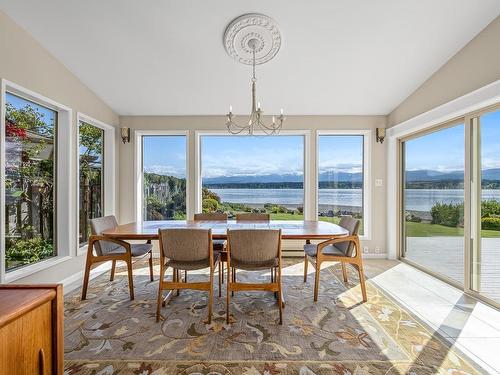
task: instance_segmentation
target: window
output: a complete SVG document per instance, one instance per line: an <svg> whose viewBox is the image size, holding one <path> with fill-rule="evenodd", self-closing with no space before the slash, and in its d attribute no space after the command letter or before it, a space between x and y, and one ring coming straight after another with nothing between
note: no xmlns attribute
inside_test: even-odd
<svg viewBox="0 0 500 375"><path fill-rule="evenodd" d="M56 133L58 117L58 112L15 95L6 91L5 120L5 201L4 211L5 270L8 272L20 267L31 264L56 255L56 158Z"/></svg>
<svg viewBox="0 0 500 375"><path fill-rule="evenodd" d="M472 235L473 243L471 268L472 266L471 288L486 297L500 303L500 265L498 261L500 253L500 155L498 151L500 146L500 108L499 110L487 112L476 118L473 124L474 143L476 147L476 158L472 172L476 171L477 175L472 177L472 181L480 181L480 184L474 185L472 191Z"/></svg>
<svg viewBox="0 0 500 375"><path fill-rule="evenodd" d="M361 220L360 232L361 236L365 233L364 212L365 207L364 188L364 149L365 135L318 135L318 220L339 223L341 216L348 215Z"/></svg>
<svg viewBox="0 0 500 375"><path fill-rule="evenodd" d="M237 212L256 212L269 213L273 220L303 220L304 202L304 135L252 136L200 135L200 153L202 198L200 209L204 212L227 212L231 219Z"/></svg>
<svg viewBox="0 0 500 375"><path fill-rule="evenodd" d="M182 220L186 219L186 152L186 135L142 135L142 220Z"/></svg>
<svg viewBox="0 0 500 375"><path fill-rule="evenodd" d="M403 209L404 241L402 257L423 268L459 284L464 284L464 148L464 123L456 124L403 142Z"/></svg>
<svg viewBox="0 0 500 375"><path fill-rule="evenodd" d="M105 131L98 127L83 121L79 121L79 246L86 244L90 234L89 220L95 218L103 216L104 208L104 141Z"/></svg>

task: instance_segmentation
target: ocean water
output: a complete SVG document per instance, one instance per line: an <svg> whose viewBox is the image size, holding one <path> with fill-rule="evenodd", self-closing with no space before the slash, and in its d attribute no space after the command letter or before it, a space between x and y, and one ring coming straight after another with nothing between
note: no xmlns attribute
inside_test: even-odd
<svg viewBox="0 0 500 375"><path fill-rule="evenodd" d="M266 203L273 203L285 205L303 205L303 189L210 189L220 196L222 201L226 202L262 205ZM460 189L439 190L437 189L407 189L405 192L405 208L409 210L422 211L429 211L435 203L458 203L463 202L464 191ZM319 189L319 205L334 205L358 207L362 206L362 189ZM483 190L482 199L487 200L495 199L500 201L500 190Z"/></svg>

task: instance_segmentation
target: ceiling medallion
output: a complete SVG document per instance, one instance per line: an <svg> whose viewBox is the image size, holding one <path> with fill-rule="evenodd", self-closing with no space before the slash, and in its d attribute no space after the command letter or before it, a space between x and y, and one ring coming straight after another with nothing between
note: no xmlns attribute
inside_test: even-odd
<svg viewBox="0 0 500 375"><path fill-rule="evenodd" d="M258 14L249 14L239 17L230 23L226 30L224 37L224 45L229 55L241 63L252 65L251 89L251 113L247 122L239 123L235 120L235 116L232 112L232 105L229 106L229 111L226 116L227 117L226 126L229 133L234 135L245 134L252 135L258 133L262 133L268 135L278 135L285 119L282 108L279 117L272 116L272 122L266 125L263 120L263 110L261 109L260 102L256 102L256 65L265 63L273 58L279 50L281 43L281 36L276 24L272 19L264 15Z"/></svg>
<svg viewBox="0 0 500 375"><path fill-rule="evenodd" d="M276 55L280 48L281 44L281 35L276 22L271 18L262 14L252 13L243 15L233 20L228 26L224 34L224 45L227 52L234 59L241 63L249 65L253 64L253 50L249 44L250 40L254 39L259 41L258 47L255 51L255 65L262 64L270 60Z"/></svg>

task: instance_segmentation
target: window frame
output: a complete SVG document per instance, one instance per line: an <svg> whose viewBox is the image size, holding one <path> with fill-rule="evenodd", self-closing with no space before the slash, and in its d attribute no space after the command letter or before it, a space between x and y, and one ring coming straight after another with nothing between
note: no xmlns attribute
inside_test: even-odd
<svg viewBox="0 0 500 375"><path fill-rule="evenodd" d="M314 220L318 220L319 196L319 144L320 136L363 136L363 221L363 234L358 237L363 241L368 241L372 239L372 189L371 162L372 156L371 151L373 138L371 129L361 129L357 130L316 130L316 153L315 158L316 162L314 183L315 185L314 212Z"/></svg>
<svg viewBox="0 0 500 375"><path fill-rule="evenodd" d="M55 205L56 215L55 235L56 255L45 260L24 266L7 272L5 268L5 251L0 252L0 283L9 283L55 265L69 259L74 255L77 244L75 240L75 216L74 216L76 200L73 199L74 183L73 175L74 171L73 160L63 155L73 155L74 144L66 141L73 138L73 120L72 109L51 99L3 78L1 82L0 111L0 179L5 180L5 136L6 92L10 93L57 112L57 126L55 140L56 156L55 161L56 175L55 179L56 187ZM3 212L5 208L5 184L0 184L0 208L2 212L0 216L0 248L5 249L5 216Z"/></svg>
<svg viewBox="0 0 500 375"><path fill-rule="evenodd" d="M303 162L304 168L303 175L304 181L303 185L304 195L304 220L313 220L313 214L311 196L314 191L312 188L311 167L311 155L310 150L311 130L287 130L285 131L281 131L279 135L275 135L276 137L283 136L302 136L304 141L303 154ZM194 176L194 185L195 189L194 194L194 209L193 216L188 216L188 218L193 219L195 213L202 213L202 179L201 174L202 170L201 151L201 138L204 136L221 136L234 137L249 136L247 135L233 135L223 130L219 131L195 131L195 152L194 157L195 161ZM263 132L256 132L253 134L259 136L266 134Z"/></svg>
<svg viewBox="0 0 500 375"><path fill-rule="evenodd" d="M76 236L77 256L85 254L87 250L87 244L79 246L79 234L80 226L79 222L80 206L80 176L79 149L80 145L79 138L79 133L80 123L83 122L96 127L104 131L103 156L103 201L104 215L115 215L115 173L116 163L115 159L116 133L115 127L93 118L81 112L77 112L76 127L76 180L76 205L77 209L76 222Z"/></svg>
<svg viewBox="0 0 500 375"><path fill-rule="evenodd" d="M137 222L143 222L143 157L142 136L185 136L186 148L186 197L186 216L189 220L191 214L190 205L190 172L189 168L190 160L190 132L187 130L134 130L134 156L134 177L135 181L134 186L134 217Z"/></svg>

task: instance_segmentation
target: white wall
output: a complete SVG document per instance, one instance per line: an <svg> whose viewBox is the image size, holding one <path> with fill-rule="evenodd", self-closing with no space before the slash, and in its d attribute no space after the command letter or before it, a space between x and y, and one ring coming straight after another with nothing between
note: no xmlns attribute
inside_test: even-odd
<svg viewBox="0 0 500 375"><path fill-rule="evenodd" d="M372 232L371 240L364 241L364 245L369 247L370 252L374 253L375 247L379 247L381 252L385 252L386 245L385 236L386 230L385 187L374 187L374 179L385 179L386 171L385 146L375 142L374 129L378 127L385 127L386 116L288 116L283 126L283 130L372 130L373 134L371 147L372 169L370 185L372 192L372 208L371 212ZM194 141L196 130L207 131L224 130L225 116L121 116L120 121L120 126L131 128L132 135L135 130L189 130L190 134L189 156L189 174L194 177L195 169ZM130 144L120 144L120 176L119 185L120 189L119 218L122 223L130 222L135 220L135 214L132 196L134 192L134 159L135 141L133 136ZM311 154L316 156L316 145L312 133ZM195 194L195 186L191 182L188 194L194 198ZM189 199L190 211L195 212L194 199ZM300 244L290 242L289 245L297 248ZM309 165L315 177L315 165ZM315 163L313 157L311 162ZM310 197L314 201L315 197Z"/></svg>
<svg viewBox="0 0 500 375"><path fill-rule="evenodd" d="M78 111L108 124L116 126L120 120L109 106L99 98L26 32L0 11L0 78L5 79L67 106L72 109L73 118L71 122L76 133L77 122L76 118ZM17 280L18 283L44 282L59 282L69 277L79 273L83 270L85 258L81 256L72 258L56 265ZM76 181L76 168L77 158L75 137L67 140L74 152L67 156L75 167L74 181ZM72 189L72 199L76 200L76 189ZM118 196L115 195L115 207L118 207ZM76 249L71 249L70 253L76 254ZM114 178L118 179L118 167ZM118 148L115 153L118 158ZM79 215L75 211L73 215Z"/></svg>

